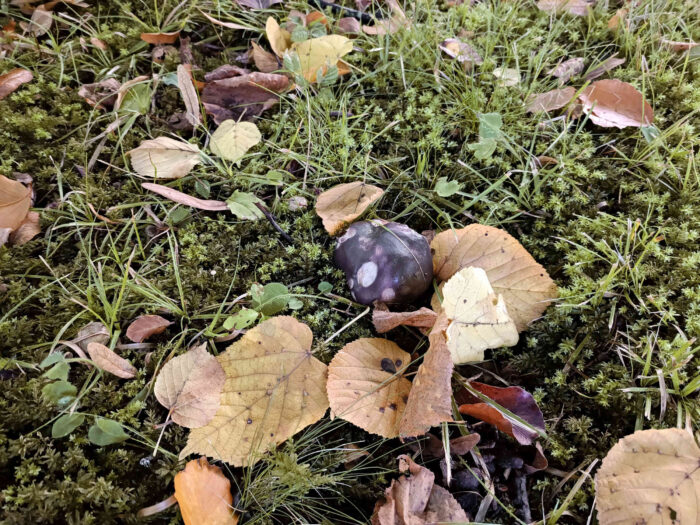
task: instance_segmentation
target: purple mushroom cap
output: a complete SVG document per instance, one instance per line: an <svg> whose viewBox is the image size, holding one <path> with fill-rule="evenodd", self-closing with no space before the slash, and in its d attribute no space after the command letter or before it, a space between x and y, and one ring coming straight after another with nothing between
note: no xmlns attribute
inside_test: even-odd
<svg viewBox="0 0 700 525"><path fill-rule="evenodd" d="M424 294L430 285L433 277L432 257L429 244L424 237L404 224L379 220L373 220L354 223L339 240L335 250L335 262L346 274L348 285L355 300L363 304L370 304L376 301L387 303L409 303Z"/></svg>

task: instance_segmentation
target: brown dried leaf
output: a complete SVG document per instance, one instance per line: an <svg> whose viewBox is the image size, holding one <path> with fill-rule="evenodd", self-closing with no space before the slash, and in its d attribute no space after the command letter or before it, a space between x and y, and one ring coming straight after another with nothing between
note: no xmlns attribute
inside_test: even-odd
<svg viewBox="0 0 700 525"><path fill-rule="evenodd" d="M26 29L30 34L36 37L46 34L50 29L53 23L53 12L44 5L39 5L32 13L31 19Z"/></svg>
<svg viewBox="0 0 700 525"><path fill-rule="evenodd" d="M617 58L616 56L612 56L602 62L600 65L589 72L584 76L584 80L589 81L593 80L601 76L606 72L611 70L620 65L624 64L626 60L625 58Z"/></svg>
<svg viewBox="0 0 700 525"><path fill-rule="evenodd" d="M318 196L315 211L322 220L324 227L330 235L336 235L348 224L360 216L369 206L383 195L384 190L375 186L366 184L360 181L337 185L322 193Z"/></svg>
<svg viewBox="0 0 700 525"><path fill-rule="evenodd" d="M600 525L622 525L675 523L692 525L700 523L700 451L692 435L680 428L638 431L623 438L609 451L595 477L596 503Z"/></svg>
<svg viewBox="0 0 700 525"><path fill-rule="evenodd" d="M183 99L186 108L185 119L193 126L197 126L201 121L201 115L199 101L192 77L191 66L180 64L177 69L178 87Z"/></svg>
<svg viewBox="0 0 700 525"><path fill-rule="evenodd" d="M29 82L33 79L33 74L28 70L20 68L11 69L7 74L0 75L0 100L12 93L23 84Z"/></svg>
<svg viewBox="0 0 700 525"><path fill-rule="evenodd" d="M378 306L374 309L372 319L375 329L379 333L385 333L399 326L410 326L427 329L432 328L437 318L437 314L433 310L423 307L416 311L406 312L391 312L384 306Z"/></svg>
<svg viewBox="0 0 700 525"><path fill-rule="evenodd" d="M104 109L103 107L112 108L117 100L117 95L121 87L121 83L114 78L108 78L96 83L86 84L81 86L78 93L89 105L99 108Z"/></svg>
<svg viewBox="0 0 700 525"><path fill-rule="evenodd" d="M211 422L203 427L191 430L187 445L180 454L181 458L195 452L212 456L237 466L253 464L271 447L283 442L304 428L318 421L324 414L329 405L326 390L327 367L312 355L311 346L313 337L310 328L291 317L272 317L249 331L217 358L224 370L226 378L219 409Z"/></svg>
<svg viewBox="0 0 700 525"><path fill-rule="evenodd" d="M332 417L339 417L373 434L377 434L386 438L393 438L399 436L399 425L411 387L411 382L403 376L403 371L410 361L410 355L391 341L377 338L361 338L346 345L335 355L328 368L327 391Z"/></svg>
<svg viewBox="0 0 700 525"><path fill-rule="evenodd" d="M531 113L542 112L549 112L565 107L574 97L577 90L573 87L568 87L563 89L557 89L538 94L533 94L528 98L526 110Z"/></svg>
<svg viewBox="0 0 700 525"><path fill-rule="evenodd" d="M475 49L470 45L455 38L450 38L443 41L439 46L441 50L451 58L455 59L464 65L465 69L471 69L475 63L479 65L483 63L483 59Z"/></svg>
<svg viewBox="0 0 700 525"><path fill-rule="evenodd" d="M234 512L230 481L226 478L220 468L209 464L205 457L187 462L185 469L176 474L174 481L175 489L175 497L179 505L181 514L185 525L236 525L239 518L238 514Z"/></svg>
<svg viewBox="0 0 700 525"><path fill-rule="evenodd" d="M132 342L140 343L152 336L164 332L167 327L173 324L173 323L157 315L145 315L139 317L132 322L127 329L126 335Z"/></svg>
<svg viewBox="0 0 700 525"><path fill-rule="evenodd" d="M231 22L227 22L219 20L200 10L200 12L207 20L216 25L230 29L246 30L251 28L235 23Z"/></svg>
<svg viewBox="0 0 700 525"><path fill-rule="evenodd" d="M584 59L579 57L572 58L558 64L558 65L547 72L548 75L553 76L559 79L560 85L567 83L572 77L581 73L584 67Z"/></svg>
<svg viewBox="0 0 700 525"><path fill-rule="evenodd" d="M29 212L32 202L31 194L32 196L31 186L28 187L18 181L12 180L0 174L0 228L6 228L13 231L20 227Z"/></svg>
<svg viewBox="0 0 700 525"><path fill-rule="evenodd" d="M367 25L362 25L362 31L369 35L377 35L394 34L403 28L407 28L411 27L411 21L406 17L405 13L399 4L397 0L385 0L391 14L391 18L376 20L373 26Z"/></svg>
<svg viewBox="0 0 700 525"><path fill-rule="evenodd" d="M661 43L676 52L680 52L687 51L696 47L700 45L700 43L693 42L689 42L673 41L662 38Z"/></svg>
<svg viewBox="0 0 700 525"><path fill-rule="evenodd" d="M11 233L9 237L10 244L18 246L28 242L41 232L40 223L40 216L38 212L28 212L23 221L16 230Z"/></svg>
<svg viewBox="0 0 700 525"><path fill-rule="evenodd" d="M141 33L140 38L145 42L155 45L161 45L172 44L176 42L180 34L180 31L175 31L173 32L145 33Z"/></svg>
<svg viewBox="0 0 700 525"><path fill-rule="evenodd" d="M126 153L131 157L132 168L142 177L158 179L174 179L181 178L188 174L201 160L199 148L195 145L168 137L162 136L155 139L143 141L138 147Z"/></svg>
<svg viewBox="0 0 700 525"><path fill-rule="evenodd" d="M237 4L243 7L247 7L254 10L267 9L276 4L280 3L284 0L236 0Z"/></svg>
<svg viewBox="0 0 700 525"><path fill-rule="evenodd" d="M72 341L74 343L79 346L82 350L87 351L87 345L92 342L96 342L105 345L110 339L110 334L106 326L100 322L93 322L89 323L79 330L76 336Z"/></svg>
<svg viewBox="0 0 700 525"><path fill-rule="evenodd" d="M566 12L578 16L587 16L588 10L594 6L597 0L538 0L537 7L541 10L549 12Z"/></svg>
<svg viewBox="0 0 700 525"><path fill-rule="evenodd" d="M628 9L622 8L617 10L613 16L609 19L608 24L608 29L617 30L621 23L625 23L628 12Z"/></svg>
<svg viewBox="0 0 700 525"><path fill-rule="evenodd" d="M158 194L174 202L191 207L208 211L227 211L228 207L226 203L222 201L200 199L183 193L177 190L162 185L151 183L142 183L143 188Z"/></svg>
<svg viewBox="0 0 700 525"><path fill-rule="evenodd" d="M439 233L432 242L434 274L439 280L447 280L462 268L472 266L484 269L496 295L503 295L508 313L515 323L519 331L524 330L528 324L541 315L551 301L557 294L557 287L542 266L538 264L519 242L503 230L480 224L473 224L459 230L449 230Z"/></svg>
<svg viewBox="0 0 700 525"><path fill-rule="evenodd" d="M361 24L356 18L352 17L343 17L337 21L337 25L338 29L341 34L358 34L362 32Z"/></svg>
<svg viewBox="0 0 700 525"><path fill-rule="evenodd" d="M264 73L271 73L280 69L281 67L277 58L274 54L265 50L260 46L254 42L251 42L252 48L252 55L254 63L258 70Z"/></svg>
<svg viewBox="0 0 700 525"><path fill-rule="evenodd" d="M607 79L593 82L578 96L582 106L583 112L587 114L592 122L603 127L614 127L619 128L648 126L652 124L654 115L651 107L640 92L630 84L616 79Z"/></svg>
<svg viewBox="0 0 700 525"><path fill-rule="evenodd" d="M225 375L223 369L214 356L208 353L205 343L169 361L163 366L157 377L154 388L154 393L159 402L171 411L171 417L174 422L184 427L195 428L206 425L215 415L220 405L220 396L225 380Z"/></svg>
<svg viewBox="0 0 700 525"><path fill-rule="evenodd" d="M119 356L112 350L103 344L96 342L90 342L87 346L87 352L97 367L118 377L126 379L133 378L137 373L137 369L133 367L129 361Z"/></svg>
<svg viewBox="0 0 700 525"><path fill-rule="evenodd" d="M453 363L447 344L445 332L448 325L448 318L441 314L436 321L429 336L430 345L415 376L400 426L400 435L406 437L412 437L424 434L433 426L446 421L452 421L451 397L452 393L451 382Z"/></svg>

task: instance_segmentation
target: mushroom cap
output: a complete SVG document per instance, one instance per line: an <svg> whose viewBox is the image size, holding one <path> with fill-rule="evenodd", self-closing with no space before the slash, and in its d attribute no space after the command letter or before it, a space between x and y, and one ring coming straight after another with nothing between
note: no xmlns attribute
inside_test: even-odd
<svg viewBox="0 0 700 525"><path fill-rule="evenodd" d="M376 301L387 303L409 303L423 295L430 286L433 276L432 258L429 244L423 236L404 224L379 220L355 222L343 236L339 238L335 251L335 260L337 265L344 270L350 290L355 300L363 304L370 304Z"/></svg>

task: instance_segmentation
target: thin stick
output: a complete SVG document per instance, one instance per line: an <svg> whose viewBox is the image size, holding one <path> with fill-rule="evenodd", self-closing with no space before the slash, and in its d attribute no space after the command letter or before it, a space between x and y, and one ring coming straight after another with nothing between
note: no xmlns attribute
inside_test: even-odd
<svg viewBox="0 0 700 525"><path fill-rule="evenodd" d="M157 454L158 448L159 450L159 445L163 436L164 432L168 425L172 411L172 408L168 413L166 420L163 424L160 434L155 446L152 456L155 458Z"/></svg>
<svg viewBox="0 0 700 525"><path fill-rule="evenodd" d="M293 244L293 240L290 235L287 234L277 223L274 217L268 209L263 205L257 202L256 205L265 216L271 224L289 244Z"/></svg>
<svg viewBox="0 0 700 525"><path fill-rule="evenodd" d="M367 307L363 312L347 323L323 342L324 347L327 344L360 319L368 313L370 312L371 308Z"/></svg>

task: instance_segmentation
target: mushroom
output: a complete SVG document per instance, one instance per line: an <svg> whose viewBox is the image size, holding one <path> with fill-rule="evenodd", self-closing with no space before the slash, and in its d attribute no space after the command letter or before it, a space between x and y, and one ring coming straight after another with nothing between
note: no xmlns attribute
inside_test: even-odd
<svg viewBox="0 0 700 525"><path fill-rule="evenodd" d="M432 257L429 244L424 237L404 224L379 220L372 220L354 223L339 240L335 250L335 260L337 265L344 270L350 290L355 300L363 304L370 304L376 301L384 303L409 303L424 294L430 285L433 277Z"/></svg>

